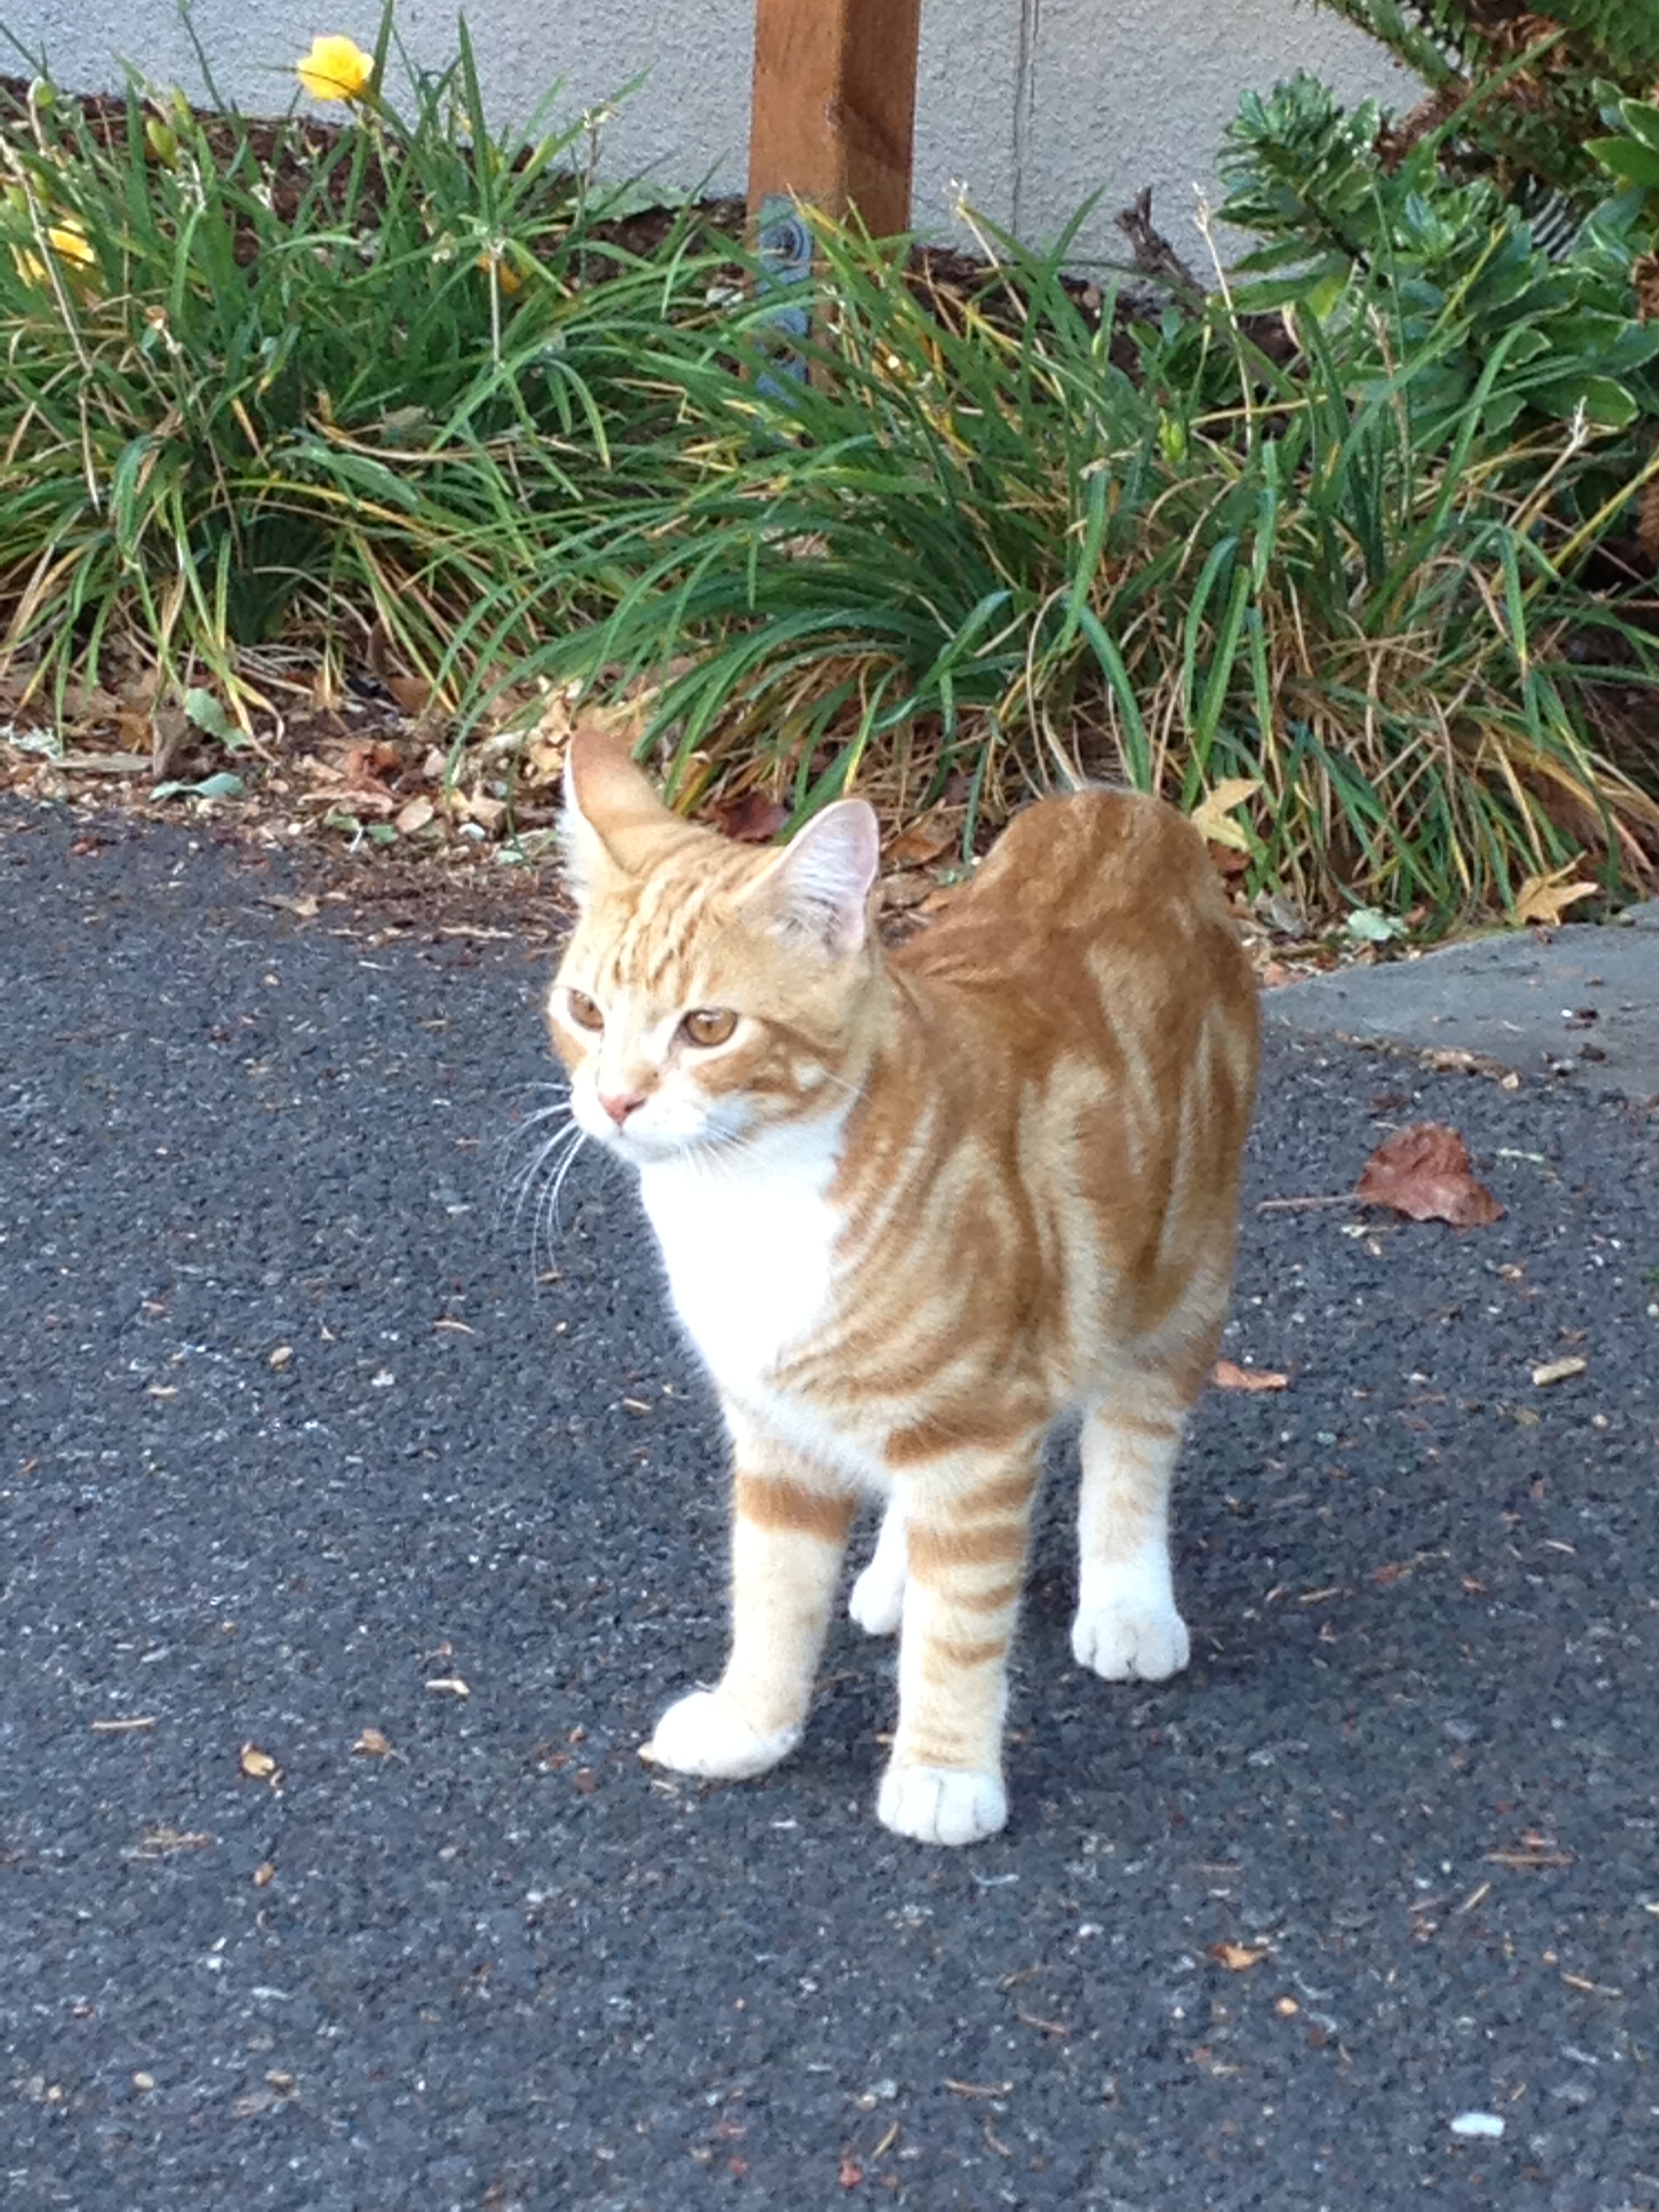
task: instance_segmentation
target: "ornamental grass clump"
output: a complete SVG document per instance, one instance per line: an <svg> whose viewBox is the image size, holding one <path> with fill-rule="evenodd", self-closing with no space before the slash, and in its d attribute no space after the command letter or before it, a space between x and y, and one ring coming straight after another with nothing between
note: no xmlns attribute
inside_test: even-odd
<svg viewBox="0 0 1659 2212"><path fill-rule="evenodd" d="M260 702L259 647L277 638L328 653L374 624L403 664L453 697L469 679L464 634L470 610L535 567L544 599L496 635L501 653L526 650L568 612L545 558L549 542L591 506L661 408L632 383L629 356L643 333L702 308L709 277L684 221L648 264L595 235L605 204L592 185L590 125L491 135L467 39L447 72L410 76L410 112L401 116L385 92L390 20L372 57L343 39L319 38L297 69L306 90L343 106L343 120L251 122L222 102L210 116L133 77L122 101L82 104L38 79L23 100L0 95L0 672L26 676L38 696L143 672L175 694L209 679L242 712Z"/></svg>
<svg viewBox="0 0 1659 2212"><path fill-rule="evenodd" d="M906 276L902 254L820 222L816 330L804 381L781 374L761 323L678 376L687 430L684 483L608 507L582 544L561 546L564 573L630 574L606 620L550 643L538 665L625 685L659 666L669 642L690 659L655 696L655 726L670 742L688 799L764 780L797 818L857 781L913 812L954 794L965 844L1024 791L1082 777L1119 776L1192 808L1224 787L1244 793L1230 821L1250 890L1292 890L1313 914L1358 905L1425 921L1492 907L1589 844L1614 878L1641 880L1659 852L1659 753L1615 757L1596 716L1602 689L1651 700L1659 653L1646 611L1590 587L1585 558L1658 465L1638 435L1496 406L1509 367L1534 351L1524 313L1495 341L1466 396L1449 405L1442 366L1457 337L1458 302L1381 374L1389 331L1369 325L1363 368L1352 379L1305 307L1294 362L1270 357L1224 293L1194 325L1173 313L1158 326L1086 312L1061 277L1066 241L1045 257L987 232L999 279L976 297L941 301Z"/></svg>

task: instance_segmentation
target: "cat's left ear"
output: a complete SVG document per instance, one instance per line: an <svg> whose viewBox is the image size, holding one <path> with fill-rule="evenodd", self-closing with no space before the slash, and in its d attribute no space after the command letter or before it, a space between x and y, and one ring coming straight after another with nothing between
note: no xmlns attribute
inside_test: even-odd
<svg viewBox="0 0 1659 2212"><path fill-rule="evenodd" d="M763 915L766 925L780 933L804 938L835 957L859 951L868 935L870 894L876 879L879 859L879 832L873 808L860 799L834 802L806 823L750 890L744 903Z"/></svg>

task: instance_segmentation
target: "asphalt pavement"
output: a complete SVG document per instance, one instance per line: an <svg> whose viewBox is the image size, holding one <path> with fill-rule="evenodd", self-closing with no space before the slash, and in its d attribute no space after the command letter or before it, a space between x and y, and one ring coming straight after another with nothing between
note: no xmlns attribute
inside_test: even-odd
<svg viewBox="0 0 1659 2212"><path fill-rule="evenodd" d="M716 1427L621 1171L578 1162L548 1247L501 1197L550 1077L535 1006L550 961L545 934L388 933L374 908L311 898L288 864L195 836L18 806L0 815L0 2193L6 2212L678 2212L709 2204L957 2212L1393 2212L1407 2206L1622 2212L1659 2203L1659 1117L1571 1081L1498 1083L1276 1031L1253 1147L1231 1359L1287 1377L1284 1390L1210 1392L1183 1463L1177 1572L1194 1659L1169 1686L1105 1686L1069 1659L1071 1482L1057 1454L1017 1651L1006 1832L968 1852L927 1852L880 1829L872 1803L893 1702L893 1654L840 1621L802 1752L759 1784L702 1786L653 1774L635 1755L663 1704L721 1660L725 1504ZM1479 1231L1396 1222L1343 1198L1378 1138L1419 1117L1456 1125L1506 1213Z"/></svg>

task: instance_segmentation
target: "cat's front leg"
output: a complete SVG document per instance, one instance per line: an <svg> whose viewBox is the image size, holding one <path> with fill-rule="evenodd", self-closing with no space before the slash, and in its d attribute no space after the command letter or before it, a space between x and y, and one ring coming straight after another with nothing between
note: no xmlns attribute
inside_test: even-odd
<svg viewBox="0 0 1659 2212"><path fill-rule="evenodd" d="M732 1549L732 1644L719 1686L683 1697L664 1714L643 1755L678 1771L720 1778L748 1778L777 1764L796 1747L804 1727L854 1504L853 1493L832 1476L782 1445L730 1404L726 1409L734 1448Z"/></svg>
<svg viewBox="0 0 1659 2212"><path fill-rule="evenodd" d="M1007 1815L1001 1760L1007 1655L1023 1581L1030 1506L1038 1473L1035 1437L1014 1453L958 1454L902 1482L907 1558L899 1665L900 1711L891 1759L880 1786L877 1811L884 1826L919 1841L946 1844L970 1844L1001 1829Z"/></svg>

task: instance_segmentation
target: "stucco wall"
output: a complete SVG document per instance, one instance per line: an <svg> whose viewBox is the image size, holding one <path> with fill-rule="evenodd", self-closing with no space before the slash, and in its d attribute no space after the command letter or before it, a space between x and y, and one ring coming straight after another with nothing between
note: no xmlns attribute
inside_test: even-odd
<svg viewBox="0 0 1659 2212"><path fill-rule="evenodd" d="M944 230L957 179L989 216L1035 241L1054 234L1088 194L1104 189L1100 210L1081 244L1084 252L1114 252L1112 216L1144 183L1153 185L1158 221L1190 252L1193 185L1213 185L1215 147L1243 88L1265 88L1299 64L1317 71L1350 98L1369 92L1406 104L1413 90L1376 48L1307 0L924 0L913 218L919 228ZM519 118L562 76L568 110L598 104L637 74L647 78L606 131L603 167L613 176L651 169L672 185L743 188L752 45L752 0L474 0L465 10L493 111ZM59 81L82 88L119 82L119 58L201 95L204 87L171 0L6 0L4 19L33 52L46 49ZM282 109L293 88L290 64L318 30L346 32L371 46L380 11L372 0L195 0L194 21L222 92L252 112ZM454 9L444 0L402 0L398 18L406 46L420 63L439 64L453 54Z"/></svg>

